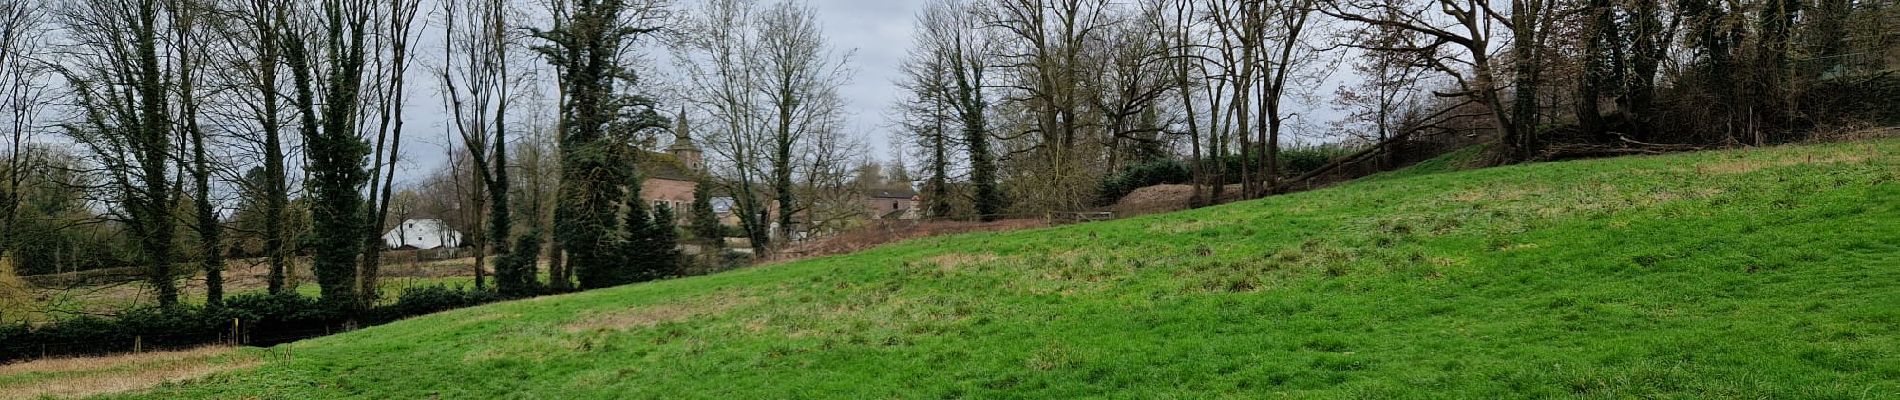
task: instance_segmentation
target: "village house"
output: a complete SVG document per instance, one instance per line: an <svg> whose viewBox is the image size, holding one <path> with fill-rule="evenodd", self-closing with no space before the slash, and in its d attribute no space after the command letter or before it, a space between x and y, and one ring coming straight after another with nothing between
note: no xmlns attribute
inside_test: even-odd
<svg viewBox="0 0 1900 400"><path fill-rule="evenodd" d="M386 247L393 249L418 249L425 250L446 247L452 248L462 246L462 233L451 228L443 220L430 218L407 219L388 231L381 237Z"/></svg>
<svg viewBox="0 0 1900 400"><path fill-rule="evenodd" d="M683 110L677 115L673 142L661 152L648 153L640 164L644 180L641 184L641 198L653 207L664 205L672 209L681 223L689 222L695 189L707 176L702 151L692 139L691 127ZM896 189L867 189L863 194L866 219L919 219L918 206L920 201L915 191L906 188ZM729 195L720 195L708 200L720 222L729 226L740 225L735 199ZM769 204L770 213L776 213L776 204Z"/></svg>
<svg viewBox="0 0 1900 400"><path fill-rule="evenodd" d="M868 218L873 220L894 219L901 219L906 220L920 218L917 209L920 199L915 191L904 189L900 190L886 189L874 189L866 191L864 200Z"/></svg>

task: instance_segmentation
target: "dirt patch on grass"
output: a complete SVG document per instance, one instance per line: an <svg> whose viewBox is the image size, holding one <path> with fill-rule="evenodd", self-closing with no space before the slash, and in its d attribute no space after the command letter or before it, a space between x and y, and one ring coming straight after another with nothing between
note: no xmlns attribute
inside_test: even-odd
<svg viewBox="0 0 1900 400"><path fill-rule="evenodd" d="M230 347L203 347L189 350L165 352L153 352L102 357L65 358L41 360L0 366L0 377L20 375L38 375L39 377L8 383L0 383L0 400L45 398L50 397L85 397L142 390L156 387L162 384L199 378L220 372L248 368L262 364L263 360L256 356L235 351ZM7 382L11 379L0 379L0 382Z"/></svg>
<svg viewBox="0 0 1900 400"><path fill-rule="evenodd" d="M1196 232L1226 224L1226 221L1219 221L1196 219L1185 219L1172 223L1157 223L1149 225L1148 231L1152 233L1165 234L1182 234Z"/></svg>
<svg viewBox="0 0 1900 400"><path fill-rule="evenodd" d="M1193 208L1194 185L1185 184L1161 184L1136 189L1123 197L1107 209L1120 217L1169 212ZM1240 199L1241 184L1224 185L1222 202Z"/></svg>
<svg viewBox="0 0 1900 400"><path fill-rule="evenodd" d="M727 292L723 292L680 302L640 306L627 309L588 313L579 320L563 325L563 330L569 333L575 333L593 331L624 331L655 326L666 323L683 321L697 317L723 313L734 308L756 303L760 301L756 297L744 296Z"/></svg>
<svg viewBox="0 0 1900 400"><path fill-rule="evenodd" d="M950 253L931 257L924 260L925 264L935 265L941 270L948 271L958 269L963 266L997 261L1002 258L993 253L979 253L975 254L963 253Z"/></svg>
<svg viewBox="0 0 1900 400"><path fill-rule="evenodd" d="M1452 200L1463 202L1494 201L1516 201L1521 200L1533 193L1530 189L1519 187L1501 188L1476 188L1459 192L1451 196Z"/></svg>
<svg viewBox="0 0 1900 400"><path fill-rule="evenodd" d="M1163 184L1139 188L1122 197L1115 205L1116 209L1125 211L1169 208L1182 209L1187 208L1194 193L1192 185L1178 184Z"/></svg>
<svg viewBox="0 0 1900 400"><path fill-rule="evenodd" d="M1808 155L1804 157L1781 157L1773 159L1738 159L1716 162L1698 164L1692 167L1696 173L1706 175L1744 174L1767 168L1805 164L1816 164L1849 163L1866 161L1870 155L1857 153L1834 153L1817 157L1813 155Z"/></svg>
<svg viewBox="0 0 1900 400"><path fill-rule="evenodd" d="M890 220L874 221L867 225L837 235L799 244L780 252L771 261L779 262L855 252L903 240L933 236L980 232L1005 231L1036 228L1049 226L1049 220L1038 218L1028 219L1008 219L989 222Z"/></svg>

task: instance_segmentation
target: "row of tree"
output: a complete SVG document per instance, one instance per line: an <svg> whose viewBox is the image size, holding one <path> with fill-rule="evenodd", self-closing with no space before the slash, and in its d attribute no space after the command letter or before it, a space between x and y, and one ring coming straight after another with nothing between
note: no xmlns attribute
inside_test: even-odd
<svg viewBox="0 0 1900 400"><path fill-rule="evenodd" d="M867 178L862 144L847 133L841 87L851 79L850 54L829 44L812 7L795 1L706 0L690 5L650 0L467 1L107 0L0 0L0 99L9 146L0 157L0 255L73 253L36 241L42 228L95 225L124 238L124 264L140 266L162 305L178 302L177 276L202 273L215 305L227 254L258 254L269 260L269 291L284 292L291 258L308 253L326 304L358 309L377 302L382 232L411 196L396 186L404 151L418 140L407 126L418 81L433 84L445 114L448 194L476 246L477 284L509 294L615 285L676 274L672 210L652 207L640 196L643 161L672 122L704 139L712 166L691 210L694 237L724 237L708 200L728 196L740 231L760 255L815 232L842 229L865 212L860 193L869 186L910 188ZM1290 178L1280 150L1299 138L1387 145L1445 132L1489 138L1496 163L1538 158L1557 140L1763 144L1798 138L1800 130L1824 122L1800 103L1817 86L1893 65L1900 39L1890 2L1845 0L1497 0L932 0L919 15L913 47L903 66L905 99L891 110L900 141L919 173L925 213L931 217L984 219L1087 208L1114 170L1186 158L1198 202L1279 192ZM1320 133L1312 122L1327 84L1342 132ZM664 49L674 84L665 89L642 79L659 71L643 53ZM679 122L660 113L662 100L679 103ZM73 152L32 150L36 143ZM1348 62L1352 75L1330 74Z"/></svg>
<svg viewBox="0 0 1900 400"><path fill-rule="evenodd" d="M1660 1L1558 0L933 0L918 14L913 49L904 63L906 100L894 110L900 137L920 160L927 213L943 217L1082 209L1093 185L1110 171L1161 158L1188 159L1201 201L1222 198L1228 184L1238 184L1241 196L1261 196L1282 190L1288 175L1279 154L1297 132L1306 140L1341 140L1369 145L1420 139L1428 134L1481 136L1492 142L1491 161L1504 164L1552 155L1552 140L1758 145L1802 138L1805 130L1831 121L1799 104L1805 93L1832 80L1892 67L1900 34L1891 24L1900 9L1881 1L1828 0ZM1314 113L1339 115L1332 125L1313 124ZM1386 151L1386 164L1398 162L1399 151ZM1238 165L1207 161L1239 157Z"/></svg>
<svg viewBox="0 0 1900 400"><path fill-rule="evenodd" d="M293 257L308 255L324 305L348 311L377 303L383 232L393 216L413 212L420 193L396 186L404 149L416 140L406 126L417 75L435 83L448 120L451 172L473 171L472 182L449 193L461 200L456 211L474 213L477 286L487 286L483 271L493 257L493 288L506 295L609 286L678 274L672 209L650 209L639 196L641 137L667 125L644 90L632 54L638 43L661 31L663 10L656 1L576 0L548 3L545 10L528 10L511 1L228 0L0 0L0 66L9 145L0 158L0 255L17 258L73 253L48 240L80 226L99 226L130 243L120 264L138 267L162 307L179 304L179 277L202 274L209 306L221 303L226 255L255 255L268 259L268 292L285 294ZM418 43L440 43L441 58L422 57ZM538 272L543 253L554 254L545 283ZM528 172L520 182L509 179L512 171ZM50 150L70 143L72 152Z"/></svg>
<svg viewBox="0 0 1900 400"><path fill-rule="evenodd" d="M850 190L852 168L865 146L846 134L844 103L837 90L851 79L850 54L832 48L817 21L817 9L799 2L783 1L763 6L752 0L706 0L696 9L684 10L667 44L679 74L680 98L710 122L702 124L714 169L734 199L734 213L739 216L739 226L759 255L774 249L775 240L826 229L824 225L862 214L860 193Z"/></svg>

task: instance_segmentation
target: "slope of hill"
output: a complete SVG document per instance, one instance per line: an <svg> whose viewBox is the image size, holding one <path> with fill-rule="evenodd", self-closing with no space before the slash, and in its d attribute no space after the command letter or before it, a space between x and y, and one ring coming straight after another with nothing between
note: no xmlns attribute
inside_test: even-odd
<svg viewBox="0 0 1900 400"><path fill-rule="evenodd" d="M840 256L448 312L289 345L263 365L133 396L153 398L768 398L1118 397L1479 398L1571 396L1594 398L1875 398L1900 396L1900 139L1869 142L1551 163L1375 179L1326 189L1197 210L1045 229L926 238Z"/></svg>

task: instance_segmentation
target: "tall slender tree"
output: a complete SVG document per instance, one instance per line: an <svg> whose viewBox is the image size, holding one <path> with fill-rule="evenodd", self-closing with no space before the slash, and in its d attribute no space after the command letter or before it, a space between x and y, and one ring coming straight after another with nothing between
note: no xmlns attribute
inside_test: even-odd
<svg viewBox="0 0 1900 400"><path fill-rule="evenodd" d="M793 215L804 211L795 197L797 189L793 180L798 165L795 152L803 138L820 134L840 117L841 111L837 90L848 81L851 72L848 68L849 53L838 53L830 48L818 22L815 8L797 3L783 2L770 7L762 13L758 24L759 54L757 77L762 78L759 87L771 115L767 122L771 132L769 160L779 236L780 240L791 240L794 224Z"/></svg>
<svg viewBox="0 0 1900 400"><path fill-rule="evenodd" d="M350 309L363 307L358 260L365 246L364 232L368 231L363 190L372 176L364 165L371 152L370 144L360 136L360 113L364 106L365 64L370 51L367 41L372 33L375 4L365 0L325 0L318 4L315 15L307 15L285 35L285 60L291 74L310 180L312 229L309 242L314 254L313 267L323 302L333 307ZM317 38L315 44L305 38Z"/></svg>
<svg viewBox="0 0 1900 400"><path fill-rule="evenodd" d="M0 115L4 115L0 127L6 131L0 141L5 147L0 152L0 204L0 259L4 259L15 244L20 211L33 170L39 169L43 156L26 148L36 139L39 121L50 91L45 81L47 71L33 60L47 51L45 10L29 0L0 0Z"/></svg>
<svg viewBox="0 0 1900 400"><path fill-rule="evenodd" d="M373 114L379 119L374 134L375 140L369 172L369 205L365 217L362 253L358 267L357 286L364 306L373 305L380 297L381 237L387 224L404 127L407 73L413 50L411 44L416 34L415 23L420 7L420 0L394 0L382 9L381 19L376 22L371 61L376 70L370 85L376 106Z"/></svg>
<svg viewBox="0 0 1900 400"><path fill-rule="evenodd" d="M558 71L560 88L567 99L561 110L563 133L560 143L562 169L555 239L566 253L565 263L574 269L583 289L630 283L628 277L618 273L613 247L618 239L624 184L630 181L608 127L627 133L665 126L665 121L653 109L652 99L617 89L618 83L637 84L637 74L626 66L625 57L634 40L657 30L658 3L633 0L566 0L552 3L552 27L533 30L532 36L547 43L534 48Z"/></svg>
<svg viewBox="0 0 1900 400"><path fill-rule="evenodd" d="M206 305L215 307L222 305L224 294L222 271L224 267L221 234L222 230L211 189L214 166L208 151L207 134L200 123L202 102L196 89L201 79L200 70L207 61L208 54L200 40L205 31L199 26L208 5L182 0L171 0L168 5L173 46L179 54L174 58L178 72L176 79L178 96L179 127L185 139L189 140L189 165L184 165L185 157L180 157L180 169L190 171L195 191L192 198L195 214L194 227L199 239L199 259L206 286Z"/></svg>
<svg viewBox="0 0 1900 400"><path fill-rule="evenodd" d="M177 171L171 167L175 155L173 101L176 69L161 56L161 41L168 38L164 6L157 0L108 0L100 1L67 1L56 14L66 30L72 64L59 71L71 86L83 115L81 121L66 124L65 133L90 151L109 176L105 188L116 201L115 210L139 243L139 261L161 307L177 305L179 293L174 274L176 252L174 211L178 198Z"/></svg>
<svg viewBox="0 0 1900 400"><path fill-rule="evenodd" d="M509 250L510 214L507 141L507 114L513 99L509 94L514 87L508 50L514 45L509 33L507 17L511 12L507 2L498 0L471 2L464 7L454 2L444 3L445 64L437 71L449 109L454 118L453 125L466 149L477 179L477 198L472 202L477 212L487 212L486 224L477 223L471 238L482 243L475 248L476 265L486 265L486 256L490 250L501 260ZM533 264L496 264L497 285L505 292L515 293L526 292L521 286L530 283L532 272L519 270ZM484 284L477 273L477 288Z"/></svg>

